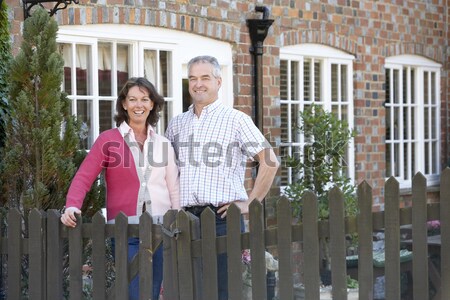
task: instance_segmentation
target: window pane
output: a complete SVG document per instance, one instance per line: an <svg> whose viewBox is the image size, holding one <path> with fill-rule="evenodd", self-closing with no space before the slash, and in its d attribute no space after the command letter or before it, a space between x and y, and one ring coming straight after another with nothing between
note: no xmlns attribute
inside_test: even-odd
<svg viewBox="0 0 450 300"><path fill-rule="evenodd" d="M281 115L281 128L282 128L280 137L282 142L287 142L289 141L288 136L290 129L289 122L288 124L289 113L288 109L290 108L290 104L285 103L281 103L280 105Z"/></svg>
<svg viewBox="0 0 450 300"><path fill-rule="evenodd" d="M321 63L319 62L315 62L314 65L314 99L316 102L321 101L323 101L321 94Z"/></svg>
<svg viewBox="0 0 450 300"><path fill-rule="evenodd" d="M391 140L392 138L391 134L392 130L391 119L391 109L388 105L386 108L386 118L385 116L386 124L386 140Z"/></svg>
<svg viewBox="0 0 450 300"><path fill-rule="evenodd" d="M129 52L129 45L125 44L117 44L117 93L118 95L121 89L128 79L131 73L129 61L130 61Z"/></svg>
<svg viewBox="0 0 450 300"><path fill-rule="evenodd" d="M398 140L400 137L399 127L400 113L400 109L398 107L394 107L394 125L393 123L394 128L392 128L394 132L394 140Z"/></svg>
<svg viewBox="0 0 450 300"><path fill-rule="evenodd" d="M404 175L402 179L406 180L407 178L408 180L408 169L409 165L408 150L408 143L406 143L404 144L405 150L404 148L403 163L403 173Z"/></svg>
<svg viewBox="0 0 450 300"><path fill-rule="evenodd" d="M157 86L156 82L157 78L156 74L157 70L156 61L157 54L156 50L150 50L146 49L145 51L144 49L144 75L149 81L155 85L155 87Z"/></svg>
<svg viewBox="0 0 450 300"><path fill-rule="evenodd" d="M429 121L429 109L430 108L426 107L424 109L424 135L425 139L429 139L430 137L429 130L430 132Z"/></svg>
<svg viewBox="0 0 450 300"><path fill-rule="evenodd" d="M406 104L407 103L408 87L408 83L407 70L408 69L404 68L402 73L403 79L403 88L402 103Z"/></svg>
<svg viewBox="0 0 450 300"><path fill-rule="evenodd" d="M394 166L394 176L396 177L400 176L400 163L399 165L400 159L400 148L398 143L395 143L394 146L394 162L393 160Z"/></svg>
<svg viewBox="0 0 450 300"><path fill-rule="evenodd" d="M303 73L304 71L303 81L304 97L304 101L308 102L312 101L311 97L312 91L311 92L312 87L311 68L311 60L309 59L305 59L304 62L304 66Z"/></svg>
<svg viewBox="0 0 450 300"><path fill-rule="evenodd" d="M399 72L398 70L394 70L393 73L393 85L391 88L394 94L393 95L393 102L395 103L399 103L399 89L400 83Z"/></svg>
<svg viewBox="0 0 450 300"><path fill-rule="evenodd" d="M100 113L99 120L100 125L99 129L100 133L113 127L113 116L114 112L113 101L101 101L103 100L99 101L99 115Z"/></svg>
<svg viewBox="0 0 450 300"><path fill-rule="evenodd" d="M113 96L112 87L112 75L111 71L112 65L112 43L106 43L98 42L98 74L99 96Z"/></svg>
<svg viewBox="0 0 450 300"><path fill-rule="evenodd" d="M402 138L404 139L408 139L409 137L408 131L409 125L409 113L408 115L409 108L407 107L403 107L403 125L402 123L403 129L403 134Z"/></svg>
<svg viewBox="0 0 450 300"><path fill-rule="evenodd" d="M346 105L342 105L341 108L341 112L340 119L347 122L347 124L349 120L348 119L348 106Z"/></svg>
<svg viewBox="0 0 450 300"><path fill-rule="evenodd" d="M340 89L341 97L341 101L344 102L348 102L349 100L347 92L348 87L347 78L347 65L340 65L341 73L340 80L341 78L341 91Z"/></svg>
<svg viewBox="0 0 450 300"><path fill-rule="evenodd" d="M438 156L437 149L437 144L438 143L434 142L432 144L432 148L431 165L432 163L431 169L431 173L433 174L437 174L438 172L437 166L438 166L437 162Z"/></svg>
<svg viewBox="0 0 450 300"><path fill-rule="evenodd" d="M291 139L292 142L299 142L300 138L300 133L298 129L299 123L299 112L300 112L298 104L293 103L292 105L291 103L291 128L292 132Z"/></svg>
<svg viewBox="0 0 450 300"><path fill-rule="evenodd" d="M411 139L415 139L416 137L416 124L415 119L416 109L413 105L411 108Z"/></svg>
<svg viewBox="0 0 450 300"><path fill-rule="evenodd" d="M434 106L437 102L436 95L435 84L436 86L436 74L435 72L431 72L431 88L430 86L431 92L431 102Z"/></svg>
<svg viewBox="0 0 450 300"><path fill-rule="evenodd" d="M63 43L59 44L59 52L62 56L64 61L64 69L63 84L63 88L66 93L70 95L72 94L72 45L68 44L64 44Z"/></svg>
<svg viewBox="0 0 450 300"><path fill-rule="evenodd" d="M165 97L172 97L173 93L172 92L172 86L171 84L173 80L172 81L171 67L172 63L171 62L171 52L165 51L161 51L160 54L160 62L161 78L161 82L160 93Z"/></svg>
<svg viewBox="0 0 450 300"><path fill-rule="evenodd" d="M296 61L291 61L291 74L290 72L291 80L291 100L299 100L299 88L298 84L299 76L299 63Z"/></svg>
<svg viewBox="0 0 450 300"><path fill-rule="evenodd" d="M285 60L281 60L280 63L280 96L281 100L286 100L288 99L287 94L288 96L288 73L287 75L288 70L287 66L288 62Z"/></svg>
<svg viewBox="0 0 450 300"><path fill-rule="evenodd" d="M92 101L88 100L77 100L77 118L82 121L82 129L83 133L81 136L82 140L81 141L81 147L84 149L90 149L93 143L92 122Z"/></svg>
<svg viewBox="0 0 450 300"><path fill-rule="evenodd" d="M424 104L429 104L431 102L429 98L429 72L424 72Z"/></svg>
<svg viewBox="0 0 450 300"><path fill-rule="evenodd" d="M331 67L331 98L332 102L336 102L339 100L338 97L338 65L334 64L332 64Z"/></svg>
<svg viewBox="0 0 450 300"><path fill-rule="evenodd" d="M76 49L77 53L76 58L76 79L77 95L92 95L91 84L92 67L91 64L91 47L87 45L76 45Z"/></svg>
<svg viewBox="0 0 450 300"><path fill-rule="evenodd" d="M432 123L431 133L432 137L431 137L433 140L438 138L438 132L439 130L437 126L437 121L439 117L439 115L437 110L434 106L432 109L433 116L432 114L432 118L431 125Z"/></svg>
<svg viewBox="0 0 450 300"><path fill-rule="evenodd" d="M416 81L415 76L415 71L412 67L410 73L411 80L410 84L411 86L410 90L411 96L411 102L412 104L417 103L417 102L415 94L415 86Z"/></svg>

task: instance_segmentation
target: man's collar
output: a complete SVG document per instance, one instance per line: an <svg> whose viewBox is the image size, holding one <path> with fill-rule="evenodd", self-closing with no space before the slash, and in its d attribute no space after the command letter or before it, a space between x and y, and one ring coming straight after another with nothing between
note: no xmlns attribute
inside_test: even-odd
<svg viewBox="0 0 450 300"><path fill-rule="evenodd" d="M208 114L213 112L214 111L223 104L222 103L219 99L216 99L215 101L203 107L202 111L202 115L204 113ZM188 109L192 114L195 114L195 108L194 104L191 104Z"/></svg>

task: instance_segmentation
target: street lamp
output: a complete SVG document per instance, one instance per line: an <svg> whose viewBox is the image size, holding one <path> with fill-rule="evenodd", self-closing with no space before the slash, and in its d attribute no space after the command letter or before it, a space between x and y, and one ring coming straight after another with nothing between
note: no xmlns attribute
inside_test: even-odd
<svg viewBox="0 0 450 300"><path fill-rule="evenodd" d="M58 10L65 9L69 4L73 3L78 4L80 0L23 0L24 19L31 16L31 11L33 7L37 5L42 7L48 10L50 16L53 16ZM55 3L53 7L48 9L44 7L43 3ZM0 0L0 4L2 0Z"/></svg>

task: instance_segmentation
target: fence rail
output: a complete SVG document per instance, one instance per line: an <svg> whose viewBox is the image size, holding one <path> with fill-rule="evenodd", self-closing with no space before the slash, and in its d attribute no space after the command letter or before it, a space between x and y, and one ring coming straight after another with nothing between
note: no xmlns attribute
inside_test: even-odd
<svg viewBox="0 0 450 300"><path fill-rule="evenodd" d="M264 228L263 206L254 200L249 207L249 230L241 234L240 227L240 211L235 205L230 206L227 215L228 236L216 237L215 226L215 214L208 208L201 216L201 228L197 218L186 212L169 211L164 217L164 225L153 225L150 214L141 215L140 224L128 224L125 214L118 214L114 224L107 224L100 212L95 215L90 223L83 223L70 230L61 224L56 209L43 212L33 209L26 219L15 209L9 210L7 218L7 236L0 237L0 250L7 280L1 280L8 299L20 299L26 296L30 299L61 299L65 297L72 299L128 299L128 279L139 273L141 299L150 299L152 288L152 254L162 239L164 250L164 300L180 299L185 300L217 299L217 253L227 253L229 299L243 299L242 250L251 249L252 299L267 300L265 256L266 249L275 249L279 266L276 299L298 299L294 289L293 265L299 262L293 259L293 243L300 242L303 250L302 270L305 299L320 299L319 240L329 238L333 299L342 300L347 299L347 276L348 272L345 241L348 233L358 233L358 259L359 299L373 299L374 289L373 232L383 230L385 235L385 300L401 300L401 262L399 252L402 246L400 226L409 224L412 229L412 291L414 299L429 300L429 256L427 244L427 220L440 220L441 240L439 286L432 287L437 290L435 299L450 299L450 186L450 170L446 169L441 173L440 203L426 203L426 179L419 173L414 177L412 185L412 207L399 209L399 183L393 177L385 183L385 212L372 212L372 189L365 181L359 185L357 191L359 212L356 218L344 218L343 195L337 187L329 192L330 218L326 221L318 221L316 196L310 192L304 196L303 223L293 223L290 203L286 198L280 198L276 206L277 222L274 227ZM107 287L108 259L105 255L110 238L115 239L115 253L112 286ZM130 263L127 257L127 241L129 237L139 237L141 242L138 254ZM82 269L87 256L92 266L92 290L86 291ZM91 254L85 254L87 240L91 246Z"/></svg>

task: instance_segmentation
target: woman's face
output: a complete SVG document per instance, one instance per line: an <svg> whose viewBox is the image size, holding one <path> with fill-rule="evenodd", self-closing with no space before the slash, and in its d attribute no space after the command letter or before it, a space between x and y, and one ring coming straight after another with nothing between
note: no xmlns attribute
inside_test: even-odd
<svg viewBox="0 0 450 300"><path fill-rule="evenodd" d="M142 88L135 86L130 88L126 97L123 103L123 108L127 111L129 118L129 123L130 127L136 126L140 126L145 125L147 119L152 109L154 104L152 100L150 99L148 91L144 88Z"/></svg>

